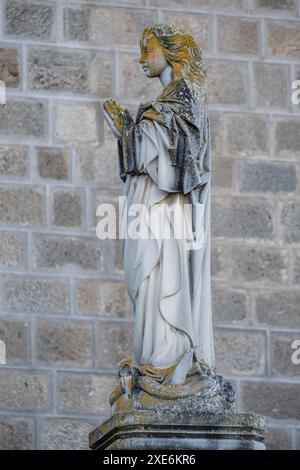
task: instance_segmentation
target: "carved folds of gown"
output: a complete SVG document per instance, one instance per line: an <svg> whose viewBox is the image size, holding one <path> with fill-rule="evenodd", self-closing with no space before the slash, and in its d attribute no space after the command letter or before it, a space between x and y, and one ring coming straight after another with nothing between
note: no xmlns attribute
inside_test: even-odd
<svg viewBox="0 0 300 470"><path fill-rule="evenodd" d="M141 385L146 389L148 379L148 393L155 395L156 382L168 386L168 375L185 354L190 353L189 374L182 388L178 387L174 392L191 395L196 391L193 383L190 391L187 387L199 364L206 365L209 371L214 369L214 352L211 311L210 248L210 172L211 168L209 122L206 112L205 96L202 87L197 88L185 79L171 83L155 101L140 106L135 123L125 129L122 138L118 143L120 170L120 176L125 183L123 195L127 197L127 205L123 212L123 224L127 221L127 228L133 220L129 210L134 208L133 204L144 204L147 213L139 213L142 221L148 220L148 225L158 220L156 211L160 211L163 222L157 230L156 237L144 239L127 236L123 241L123 253L126 285L134 307L135 332L134 336L135 358ZM186 250L185 240L171 236L179 227L187 233L192 221L194 233L200 233L204 222L203 244L196 250ZM123 386L127 376L131 378L131 363L127 361L122 362L123 371ZM182 210L171 218L167 208L177 203ZM202 205L201 217L195 217L197 203ZM163 238L165 233L171 233L170 238ZM111 404L118 397L113 393ZM167 388L166 393L171 393L171 389Z"/></svg>

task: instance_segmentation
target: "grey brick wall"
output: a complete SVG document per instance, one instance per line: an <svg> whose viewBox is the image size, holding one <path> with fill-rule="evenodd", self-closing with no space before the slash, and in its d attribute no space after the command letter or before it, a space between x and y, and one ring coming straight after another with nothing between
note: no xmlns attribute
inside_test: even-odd
<svg viewBox="0 0 300 470"><path fill-rule="evenodd" d="M95 208L99 202L115 202L122 188L118 175L115 142L103 121L100 102L111 95L134 111L140 102L154 97L160 90L160 82L146 80L137 62L139 36L144 26L153 22L172 22L188 30L202 45L208 68L208 87L213 137L213 304L218 364L220 369L235 381L238 393L238 408L267 415L268 426L267 443L271 449L300 448L300 367L291 363L292 341L300 338L300 107L291 102L291 82L300 78L300 0L64 0L0 0L0 78L7 84L7 104L0 107L0 273L1 293L0 337L6 346L6 364L0 368L0 448L23 449L87 448L87 433L109 414L107 398L116 381L114 365L121 357L132 352L132 312L123 281L122 261L119 242L97 240L95 233Z"/></svg>

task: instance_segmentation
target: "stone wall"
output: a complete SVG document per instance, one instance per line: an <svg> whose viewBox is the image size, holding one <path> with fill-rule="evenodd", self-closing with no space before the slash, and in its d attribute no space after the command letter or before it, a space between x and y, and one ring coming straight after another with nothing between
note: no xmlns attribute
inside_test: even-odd
<svg viewBox="0 0 300 470"><path fill-rule="evenodd" d="M300 367L292 364L292 341L300 338L300 105L291 104L292 81L300 77L300 0L198 0L40 1L0 0L0 78L7 84L7 104L0 106L0 224L1 305L0 338L6 347L6 364L0 367L0 448L29 449L87 448L87 433L109 414L107 398L115 382L114 363L132 351L132 309L125 291L119 242L97 240L95 233L97 203L106 201L116 203L123 184L119 181L115 142L103 122L100 103L104 98L113 96L135 110L139 102L154 98L160 89L159 80L146 80L138 63L138 38L144 26L156 22L172 22L189 31L202 45L208 68L210 109L213 135L213 301L218 367L237 384L239 410L258 412L268 417L268 445L272 448L300 448Z"/></svg>

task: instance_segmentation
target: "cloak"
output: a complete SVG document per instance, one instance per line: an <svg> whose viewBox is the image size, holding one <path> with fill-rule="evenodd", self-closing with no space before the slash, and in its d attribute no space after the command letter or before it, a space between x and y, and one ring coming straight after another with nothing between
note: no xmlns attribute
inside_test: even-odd
<svg viewBox="0 0 300 470"><path fill-rule="evenodd" d="M206 110L206 95L202 86L192 83L185 79L172 81L155 101L141 104L138 110L135 123L124 129L122 140L118 141L119 166L121 180L126 181L126 174L139 174L137 167L135 139L140 135L135 124L139 124L144 119L150 119L166 127L171 147L169 151L171 165L176 168L176 184L168 189L171 192L181 192L185 194L198 187L203 185L208 181L210 169L209 122Z"/></svg>
<svg viewBox="0 0 300 470"><path fill-rule="evenodd" d="M192 208L191 220L193 232L197 235L201 230L203 221L204 231L203 242L199 249L190 250L186 256L182 242L163 240L161 246L157 250L157 241L124 240L123 251L125 262L125 276L129 294L134 304L136 324L149 320L149 315L144 311L145 297L152 304L155 289L153 284L159 285L158 312L153 304L152 315L157 315L173 329L185 335L193 352L193 357L196 362L204 363L210 368L214 367L214 354L211 309L210 236L210 186L211 162L209 121L206 110L206 97L203 86L184 79L172 81L154 101L140 105L134 122L130 122L125 126L122 137L118 142L118 154L121 179L125 182L125 190L130 194L146 195L146 180L139 178L143 173L139 160L142 154L148 171L152 174L157 186L157 202L164 199L168 193L172 193L184 204L190 204ZM141 325L136 336L139 345L147 341L147 333L141 338L145 328ZM198 204L202 205L203 217L201 221L196 218ZM157 160L161 160L162 168L151 167ZM167 145L162 148L163 133L167 138ZM168 348L160 343L156 348Z"/></svg>

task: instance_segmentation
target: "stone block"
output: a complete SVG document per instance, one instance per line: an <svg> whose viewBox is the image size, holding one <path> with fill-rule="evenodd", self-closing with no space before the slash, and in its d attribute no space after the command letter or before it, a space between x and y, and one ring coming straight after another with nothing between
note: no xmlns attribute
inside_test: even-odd
<svg viewBox="0 0 300 470"><path fill-rule="evenodd" d="M101 184L102 187L105 186L109 187L114 186L120 188L120 195L123 188L123 184L119 176L119 165L117 153L117 141L106 124L104 126L104 140L99 145L95 146L88 145L84 147L80 147L76 149L76 175L79 181L94 184Z"/></svg>
<svg viewBox="0 0 300 470"><path fill-rule="evenodd" d="M300 254L296 252L294 253L292 253L292 262L293 266L292 279L293 283L299 285L300 283Z"/></svg>
<svg viewBox="0 0 300 470"><path fill-rule="evenodd" d="M86 420L60 418L44 418L41 423L40 446L40 450L88 450L88 435L91 431L93 427L93 422Z"/></svg>
<svg viewBox="0 0 300 470"><path fill-rule="evenodd" d="M28 81L30 89L35 90L63 91L67 92L97 94L107 95L112 93L112 86L113 82L112 77L113 66L112 61L112 54L104 51L81 50L51 47L36 47L29 50L28 59Z"/></svg>
<svg viewBox="0 0 300 470"><path fill-rule="evenodd" d="M35 141L38 140L45 139L47 135L47 106L45 102L41 102L37 100L28 99L20 101L12 97L8 97L5 106L0 106L0 136L5 139L10 138L26 139L26 141L31 140Z"/></svg>
<svg viewBox="0 0 300 470"><path fill-rule="evenodd" d="M218 20L218 47L220 52L226 54L230 54L257 55L259 51L259 30L257 21L252 19L236 18L225 16L220 16Z"/></svg>
<svg viewBox="0 0 300 470"><path fill-rule="evenodd" d="M39 177L44 179L59 180L66 180L70 178L69 172L70 162L69 151L68 149L41 147L37 147L36 152L37 170Z"/></svg>
<svg viewBox="0 0 300 470"><path fill-rule="evenodd" d="M24 268L26 263L26 251L27 235L24 233L4 232L0 232L0 266L7 268Z"/></svg>
<svg viewBox="0 0 300 470"><path fill-rule="evenodd" d="M51 39L54 38L54 32L53 28L54 18L54 5L46 4L42 3L38 4L31 2L16 0L8 0L6 3L5 18L5 23L6 35L43 40Z"/></svg>
<svg viewBox="0 0 300 470"><path fill-rule="evenodd" d="M82 41L104 46L113 44L120 45L132 45L138 48L141 33L146 26L156 23L156 13L152 10L117 8L107 8L103 6L83 6L79 7L72 6L72 8L65 8L64 13L64 30L66 39L72 41Z"/></svg>
<svg viewBox="0 0 300 470"><path fill-rule="evenodd" d="M26 186L21 187L19 186L2 186L0 189L0 223L5 224L23 226L21 227L39 226L43 225L45 216L44 211L44 194L42 188Z"/></svg>
<svg viewBox="0 0 300 470"><path fill-rule="evenodd" d="M3 308L9 312L37 314L66 314L69 312L68 287L68 283L62 279L61 280L49 278L26 276L8 275L3 278Z"/></svg>
<svg viewBox="0 0 300 470"><path fill-rule="evenodd" d="M36 355L38 363L65 366L91 366L93 361L92 354L92 346L93 342L92 335L92 325L89 323L78 322L72 321L72 323L52 322L39 322L36 331Z"/></svg>
<svg viewBox="0 0 300 470"><path fill-rule="evenodd" d="M12 145L0 145L0 177L13 177L24 177L28 176L28 147L24 146Z"/></svg>
<svg viewBox="0 0 300 470"><path fill-rule="evenodd" d="M261 415L275 419L295 420L299 420L300 416L300 409L298 405L300 398L300 383L280 383L263 381L259 382L244 381L241 385L241 392L242 406L245 411L250 410Z"/></svg>
<svg viewBox="0 0 300 470"><path fill-rule="evenodd" d="M220 114L215 112L211 111L209 116L210 122L211 145L212 153L214 156L214 163L212 166L212 172L216 172L220 161L223 162L222 157L226 154L225 150L225 146L227 142L227 131L225 123L225 113ZM212 176L212 184L214 184L214 179ZM226 165L226 161L224 161L223 166ZM231 157L229 161L232 161Z"/></svg>
<svg viewBox="0 0 300 470"><path fill-rule="evenodd" d="M133 357L133 343L134 325L126 323L120 324L105 322L100 322L98 326L98 334L99 348L96 360L97 360L98 367L105 368L114 368L120 360L126 357Z"/></svg>
<svg viewBox="0 0 300 470"><path fill-rule="evenodd" d="M224 256L225 250L222 246L216 244L214 240L212 240L211 255L211 263L212 277L221 278L221 279L225 277L225 274L227 266L226 265L227 263Z"/></svg>
<svg viewBox="0 0 300 470"><path fill-rule="evenodd" d="M43 372L31 372L13 369L12 370L2 369L0 372L1 387L0 388L0 409L8 411L22 411L27 412L31 411L35 412L48 411L50 404L50 387L48 374Z"/></svg>
<svg viewBox="0 0 300 470"><path fill-rule="evenodd" d="M273 209L271 205L267 203L257 203L253 201L240 199L235 197L227 200L216 198L212 205L212 233L214 237L247 239L248 238L271 240L274 238L274 234Z"/></svg>
<svg viewBox="0 0 300 470"><path fill-rule="evenodd" d="M217 60L206 61L207 71L207 84L208 82L207 90L208 100L210 104L239 105L247 105L246 79L248 71L247 70L247 64L243 62L233 62Z"/></svg>
<svg viewBox="0 0 300 470"><path fill-rule="evenodd" d="M85 199L83 190L75 189L77 190L70 190L64 189L62 190L54 190L51 195L52 209L52 224L58 227L65 228L73 227L74 228L83 228L84 224L84 219Z"/></svg>
<svg viewBox="0 0 300 470"><path fill-rule="evenodd" d="M95 190L91 192L92 220L89 221L92 228L96 227L99 222L105 217L97 215L97 209L103 204L109 204L109 206L102 209L107 217L108 210L110 215L111 214L113 219L111 225L110 225L112 233L109 230L109 232L113 238L112 241L115 241L115 237L119 237L119 223L121 215L122 203L119 199L120 196L122 196L122 192L117 193L117 190L111 191L99 190Z"/></svg>
<svg viewBox="0 0 300 470"><path fill-rule="evenodd" d="M276 194L277 193L292 193L296 191L297 185L297 177L295 165L282 163L283 164L276 163L254 162L240 162L238 169L239 189L243 192L268 192Z"/></svg>
<svg viewBox="0 0 300 470"><path fill-rule="evenodd" d="M276 13L291 14L291 15L295 14L297 10L296 11L297 4L296 0L254 0L254 9L259 11L258 12L266 13L270 13L274 11Z"/></svg>
<svg viewBox="0 0 300 470"><path fill-rule="evenodd" d="M296 450L299 450L300 448L300 429L296 430Z"/></svg>
<svg viewBox="0 0 300 470"><path fill-rule="evenodd" d="M29 326L28 322L21 320L15 320L10 318L4 317L0 317L0 339L5 343L6 357L5 364L28 364L30 359L29 352L30 348L28 343L29 335Z"/></svg>
<svg viewBox="0 0 300 470"><path fill-rule="evenodd" d="M293 363L292 356L296 351L292 346L295 340L300 340L300 333L277 333L273 332L271 338L271 354L272 374L276 376L283 376L288 377L295 378L300 376L300 364ZM300 358L300 354L298 354L299 359Z"/></svg>
<svg viewBox="0 0 300 470"><path fill-rule="evenodd" d="M0 80L5 82L6 87L15 88L19 86L20 82L20 66L19 51L16 47L7 46L4 44L0 44Z"/></svg>
<svg viewBox="0 0 300 470"><path fill-rule="evenodd" d="M297 290L280 290L274 291L270 290L263 293L257 293L255 302L256 306L256 316L257 320L260 324L264 324L287 328L300 328L299 308L300 294Z"/></svg>
<svg viewBox="0 0 300 470"><path fill-rule="evenodd" d="M247 320L247 311L248 307L247 303L247 294L243 291L235 290L227 286L219 286L215 281L212 285L212 297L213 315L213 319L214 323L218 324L229 323L245 323Z"/></svg>
<svg viewBox="0 0 300 470"><path fill-rule="evenodd" d="M287 281L287 277L288 265L286 255L286 251L271 248L255 247L236 246L232 249L231 256L231 263L232 269L231 274L233 279L239 279L239 281L248 282L256 282L269 284L277 282L281 284Z"/></svg>
<svg viewBox="0 0 300 470"><path fill-rule="evenodd" d="M232 190L233 186L233 182L234 162L233 160L225 159L227 160L217 159L214 160L214 165L212 169L212 176L211 181L213 190L215 191Z"/></svg>
<svg viewBox="0 0 300 470"><path fill-rule="evenodd" d="M99 374L75 373L61 373L59 377L59 406L60 412L71 412L79 414L92 414L105 416L109 416L110 412L110 407L108 399L111 392L118 384L117 376Z"/></svg>
<svg viewBox="0 0 300 470"><path fill-rule="evenodd" d="M266 362L265 357L265 336L263 333L238 330L221 329L217 328L214 333L216 353L216 361L218 368L222 374L249 375L256 375L254 376L264 375Z"/></svg>
<svg viewBox="0 0 300 470"><path fill-rule="evenodd" d="M182 8L186 9L190 7L192 8L199 7L203 8L214 9L243 10L244 5L242 0L190 0L187 4L185 0L150 0L150 5L163 7L170 6L182 7Z"/></svg>
<svg viewBox="0 0 300 470"><path fill-rule="evenodd" d="M265 442L266 446L266 450L289 450L290 448L290 440L289 431L288 429L271 427L267 425L266 430Z"/></svg>
<svg viewBox="0 0 300 470"><path fill-rule="evenodd" d="M104 246L96 237L64 236L41 234L34 235L33 264L35 269L49 269L58 271L71 266L83 271L101 271L105 269L104 260Z"/></svg>
<svg viewBox="0 0 300 470"><path fill-rule="evenodd" d="M298 60L299 56L299 51L300 33L299 22L289 21L291 22L283 21L273 21L269 20L267 24L267 53L269 58L274 58L291 59Z"/></svg>
<svg viewBox="0 0 300 470"><path fill-rule="evenodd" d="M221 129L217 129L222 133L219 138L224 147L225 156L248 157L264 157L269 155L270 151L270 126L267 118L263 116L240 114L224 114L220 124Z"/></svg>
<svg viewBox="0 0 300 470"><path fill-rule="evenodd" d="M259 107L267 107L284 108L289 109L291 100L290 86L288 86L290 79L289 75L290 75L289 67L284 65L278 65L261 63L257 63L253 65L256 99L256 105Z"/></svg>
<svg viewBox="0 0 300 470"><path fill-rule="evenodd" d="M124 271L124 265L122 249L122 240L115 240L113 244L114 252L114 267L117 272L123 273Z"/></svg>
<svg viewBox="0 0 300 470"><path fill-rule="evenodd" d="M287 119L283 120L275 121L274 134L276 141L275 146L276 144L276 155L286 158L293 158L298 160L299 156L300 140L300 119Z"/></svg>
<svg viewBox="0 0 300 470"><path fill-rule="evenodd" d="M78 282L76 290L77 306L77 310L80 314L89 315L97 315L113 317L122 317L127 315L132 312L133 308L132 304L127 291L125 283L121 282L108 282L94 281L86 281Z"/></svg>
<svg viewBox="0 0 300 470"><path fill-rule="evenodd" d="M284 205L282 209L281 216L281 222L284 241L289 244L294 243L300 243L300 209L299 205L295 202L291 202Z"/></svg>
<svg viewBox="0 0 300 470"><path fill-rule="evenodd" d="M69 146L75 145L82 146L89 144L97 144L99 140L99 129L100 127L98 114L95 106L87 104L60 104L62 103L56 105L54 112L54 138L55 142L61 144Z"/></svg>
<svg viewBox="0 0 300 470"><path fill-rule="evenodd" d="M32 419L27 419L11 418L1 417L0 424L0 450L34 450L34 425Z"/></svg>
<svg viewBox="0 0 300 470"><path fill-rule="evenodd" d="M133 409L125 413L116 413L92 432L89 439L91 449L100 451L105 450L143 450L148 449L157 450L174 449L178 451L191 450L264 450L263 438L264 434L264 420L257 415L249 414L195 413L195 410L182 412L179 405L176 413L159 413L152 410L137 410ZM175 464L175 455L163 455L163 463Z"/></svg>

